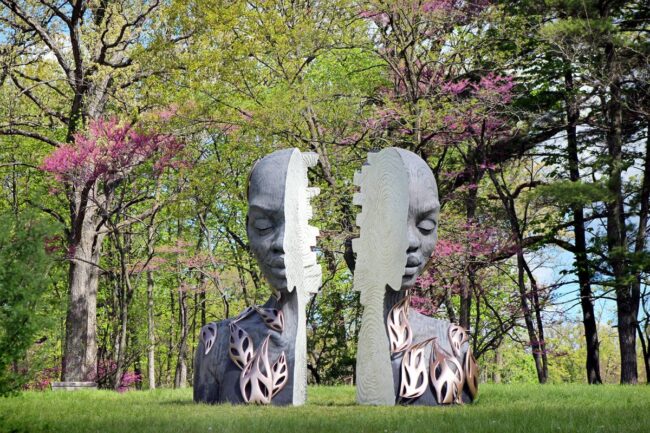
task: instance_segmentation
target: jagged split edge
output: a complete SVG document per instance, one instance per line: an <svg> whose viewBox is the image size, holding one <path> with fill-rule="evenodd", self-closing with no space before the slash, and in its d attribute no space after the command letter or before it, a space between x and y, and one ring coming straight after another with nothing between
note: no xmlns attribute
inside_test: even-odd
<svg viewBox="0 0 650 433"><path fill-rule="evenodd" d="M298 319L294 357L293 386L293 405L303 405L306 399L307 366L306 345L306 305L310 296L319 290L322 278L322 272L313 249L316 245L316 239L319 233L319 229L308 224L313 215L313 211L310 200L321 192L318 188L309 187L307 174L309 168L315 166L318 162L318 155L314 153L302 153L298 149L294 149L291 154L287 170L284 205L285 217L285 231L283 245L285 256L285 260L287 283L289 291L297 290L298 306Z"/></svg>
<svg viewBox="0 0 650 433"><path fill-rule="evenodd" d="M320 193L320 189L316 187L309 187L307 174L308 168L315 166L318 162L318 154L309 152L303 153L294 148L288 166L285 193L285 215L286 223L284 245L288 287L290 292L297 286L303 296L318 292L322 278L322 271L317 262L317 257L313 249L316 245L319 228L309 225L309 221L313 216L313 209L311 205L311 199Z"/></svg>

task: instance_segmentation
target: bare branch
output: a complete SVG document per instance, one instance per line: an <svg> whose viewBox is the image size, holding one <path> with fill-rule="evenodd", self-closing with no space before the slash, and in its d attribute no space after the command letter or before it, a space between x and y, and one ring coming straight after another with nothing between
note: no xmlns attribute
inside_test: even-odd
<svg viewBox="0 0 650 433"><path fill-rule="evenodd" d="M9 127L10 128L0 129L0 135L9 136L22 136L35 139L51 145L51 146L58 147L63 144L55 140L49 138L39 133L31 131L27 131Z"/></svg>
<svg viewBox="0 0 650 433"><path fill-rule="evenodd" d="M70 85L74 87L74 78L70 67L63 54L62 50L57 45L51 35L35 20L30 16L18 5L16 1L10 0L0 0L0 3L4 5L17 15L25 23L40 36L41 39L45 44L53 53L56 58L58 63L65 73L68 78Z"/></svg>

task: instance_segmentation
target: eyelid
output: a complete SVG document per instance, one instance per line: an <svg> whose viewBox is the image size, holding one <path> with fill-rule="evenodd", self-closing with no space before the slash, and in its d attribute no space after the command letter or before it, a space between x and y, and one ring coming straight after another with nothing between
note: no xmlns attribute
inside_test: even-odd
<svg viewBox="0 0 650 433"><path fill-rule="evenodd" d="M437 225L435 221L430 219L427 219L420 221L417 226L421 229L426 230L433 230L436 226Z"/></svg>
<svg viewBox="0 0 650 433"><path fill-rule="evenodd" d="M270 228L274 225L273 224L269 219L263 218L265 219L258 219L254 221L253 226L255 228L259 230L262 230Z"/></svg>

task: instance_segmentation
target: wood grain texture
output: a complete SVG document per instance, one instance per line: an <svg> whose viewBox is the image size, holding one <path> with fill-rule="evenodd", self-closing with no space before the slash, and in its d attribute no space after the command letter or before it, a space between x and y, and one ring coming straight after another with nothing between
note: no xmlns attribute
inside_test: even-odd
<svg viewBox="0 0 650 433"><path fill-rule="evenodd" d="M353 240L353 248L357 258L354 279L354 289L361 292L363 312L358 344L356 373L358 403L369 405L395 405L395 397L389 343L384 320L384 297L387 286L395 290L400 289L406 261L407 239L407 222L409 203L409 185L408 172L397 150L392 147L368 156L368 164L363 167L360 174L355 175L355 182L361 190L354 198L354 203L361 205L361 211L357 216L357 224L361 230L359 238Z"/></svg>
<svg viewBox="0 0 650 433"><path fill-rule="evenodd" d="M306 306L309 299L320 287L322 276L322 272L312 248L316 245L316 240L319 230L308 223L313 214L310 200L319 193L318 188L312 188L308 187L307 169L318 162L317 154L301 153L298 149L294 149L289 162L286 179L284 200L285 228L283 244L287 279L287 286L289 291L298 290L298 313L295 349L295 361L293 375L293 405L304 405L306 398L307 374L306 339Z"/></svg>

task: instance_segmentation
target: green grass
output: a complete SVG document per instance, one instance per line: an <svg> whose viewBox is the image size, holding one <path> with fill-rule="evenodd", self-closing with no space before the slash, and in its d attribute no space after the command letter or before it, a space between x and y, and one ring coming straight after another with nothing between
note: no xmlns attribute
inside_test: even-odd
<svg viewBox="0 0 650 433"><path fill-rule="evenodd" d="M0 399L0 432L120 432L209 432L294 432L303 433L326 432L429 432L442 433L465 432L590 432L650 432L650 386L622 386L608 385L593 387L582 385L481 385L480 400L473 405L450 407L362 407L355 404L354 387L310 387L309 402L305 407L215 406L193 404L190 390L164 390L121 393L105 391L53 392L29 392L13 397Z"/></svg>

